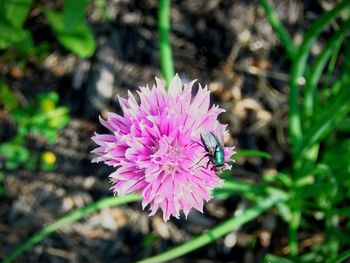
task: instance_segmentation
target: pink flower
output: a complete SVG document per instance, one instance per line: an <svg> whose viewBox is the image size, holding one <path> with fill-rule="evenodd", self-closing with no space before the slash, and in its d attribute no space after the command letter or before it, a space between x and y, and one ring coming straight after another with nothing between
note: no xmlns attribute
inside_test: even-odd
<svg viewBox="0 0 350 263"><path fill-rule="evenodd" d="M122 195L133 192L139 193L143 196L142 207L150 205L151 215L155 214L159 208L163 211L163 218L165 222L172 216L178 218L182 209L186 217L192 207L202 212L204 201L208 201L212 198L211 193L212 188L222 185L222 180L215 174L214 165L209 159L200 139L201 132L205 131L212 132L222 141L226 125L219 124L217 117L223 110L216 106L210 108L210 93L207 88L200 86L195 96L192 95L192 87L195 81L183 85L177 74L170 83L169 92L166 92L164 83L158 79L151 90L148 86L139 88L140 104L129 91L129 99L118 98L124 115L122 116L110 112L107 121L100 118L100 122L112 132L108 134L97 134L92 138L99 147L92 151L98 156L92 162L103 162L108 165L117 168L110 176L115 194ZM224 147L225 161L228 161L233 153L233 147ZM208 161L210 165L206 168Z"/></svg>

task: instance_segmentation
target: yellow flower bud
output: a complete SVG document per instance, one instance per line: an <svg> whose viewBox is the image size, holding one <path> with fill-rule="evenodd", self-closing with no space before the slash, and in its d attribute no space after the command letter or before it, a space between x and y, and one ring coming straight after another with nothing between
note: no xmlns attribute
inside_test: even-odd
<svg viewBox="0 0 350 263"><path fill-rule="evenodd" d="M56 163L57 159L56 155L53 152L49 151L44 151L46 152L42 153L42 160L45 164L52 165Z"/></svg>

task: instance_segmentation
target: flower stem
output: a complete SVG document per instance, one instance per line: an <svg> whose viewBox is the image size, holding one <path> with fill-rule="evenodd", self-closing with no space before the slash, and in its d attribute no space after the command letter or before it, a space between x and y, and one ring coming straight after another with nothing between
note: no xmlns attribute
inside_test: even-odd
<svg viewBox="0 0 350 263"><path fill-rule="evenodd" d="M289 232L288 234L289 238L289 242L288 244L289 248L289 252L292 257L294 257L298 255L298 230L300 222L300 215L301 217L300 211L293 211L291 220L289 223Z"/></svg>
<svg viewBox="0 0 350 263"><path fill-rule="evenodd" d="M43 228L23 243L17 248L7 257L4 259L3 263L7 263L11 262L27 250L44 239L45 237L54 232L60 228L78 220L88 215L101 210L107 207L115 206L137 201L141 199L141 197L137 195L127 195L116 197L114 196L99 200L93 203L81 208L77 209L66 215L49 225Z"/></svg>
<svg viewBox="0 0 350 263"><path fill-rule="evenodd" d="M169 34L170 34L170 12L171 0L160 0L159 4L158 15L158 26L160 46L160 60L162 73L168 87L172 78L173 78L175 74L174 68L172 51Z"/></svg>
<svg viewBox="0 0 350 263"><path fill-rule="evenodd" d="M297 51L297 48L283 25L279 19L277 14L273 7L271 5L268 0L260 0L260 4L263 8L267 18L269 22L273 28L282 44L284 47L289 58L292 60L294 59Z"/></svg>

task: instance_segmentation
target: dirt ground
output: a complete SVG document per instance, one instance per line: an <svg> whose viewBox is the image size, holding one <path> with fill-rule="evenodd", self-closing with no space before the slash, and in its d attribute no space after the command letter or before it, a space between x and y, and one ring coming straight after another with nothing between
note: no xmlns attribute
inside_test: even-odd
<svg viewBox="0 0 350 263"><path fill-rule="evenodd" d="M79 59L65 50L60 46L40 13L31 12L25 27L31 30L36 41L46 41L50 43L50 52L41 63L31 61L20 74L15 74L18 62L4 63L1 58L5 51L0 52L0 75L24 101L33 101L37 92L57 91L60 95L61 103L69 108L72 120L68 126L61 130L57 141L53 146L34 136L28 143L28 147L39 150L49 149L58 155L57 168L52 172L18 170L5 172L5 196L0 199L0 259L8 254L29 236L69 211L112 194L108 180L109 168L101 164L91 164L93 144L90 138L95 130L101 130L97 115L111 111L120 112L115 95L126 96L128 90L135 91L139 85L153 84L155 75L160 77L159 51L156 25L157 1L107 0L107 6L111 16L109 20L102 19L92 4L89 10L89 19L98 45L95 55L89 59ZM173 45L175 68L183 80L198 79L199 83L208 85L212 93L212 104L218 104L227 110L221 116L221 123L227 123L230 135L226 140L226 145L237 145L239 149L258 149L272 154L270 161L254 158L239 159L232 171L233 176L259 182L262 172L287 169L289 162L289 149L287 139L288 110L287 104L289 61L277 38L256 1L185 0L173 2L171 14L172 24L171 40ZM249 203L237 195L223 201L214 200L206 205L204 213L192 212L186 221L174 219L167 223L163 222L160 214L148 218L148 211L143 211L139 203L104 210L68 226L53 234L20 257L16 262L130 262L157 254L193 237L231 217L239 208ZM259 262L267 252L282 255L286 254L287 227L280 218L271 212L211 244L180 258L175 262ZM297 43L310 22L331 5L332 1L306 1L286 0L273 2L283 23ZM0 118L0 141L8 140L15 128L13 122L6 116ZM317 55L317 44L312 52Z"/></svg>

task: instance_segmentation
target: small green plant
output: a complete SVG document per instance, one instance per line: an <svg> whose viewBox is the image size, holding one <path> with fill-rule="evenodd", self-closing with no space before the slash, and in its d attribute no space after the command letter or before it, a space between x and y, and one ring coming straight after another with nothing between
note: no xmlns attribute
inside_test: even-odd
<svg viewBox="0 0 350 263"><path fill-rule="evenodd" d="M40 163L40 167L45 170L49 169L54 167L55 160L51 152L39 157L37 153L27 148L26 141L29 136L38 136L44 138L49 144L53 144L56 140L58 131L66 125L69 121L68 109L66 107L58 106L58 102L59 98L57 94L53 92L45 94L39 94L35 103L28 105L24 107L20 107L14 95L6 85L1 84L0 93L7 96L2 96L0 101L13 119L17 125L17 133L6 142L0 144L0 156L4 161L5 167L10 170L15 169L19 166L22 165L29 169L34 169L39 159Z"/></svg>
<svg viewBox="0 0 350 263"><path fill-rule="evenodd" d="M46 94L39 94L35 103L22 108L18 108L11 111L11 115L18 124L18 136L24 137L29 134L40 135L44 136L47 141L51 144L55 142L57 135L58 130L64 127L68 123L69 119L68 112L68 108L64 107L58 105L59 98L57 93L51 92Z"/></svg>

